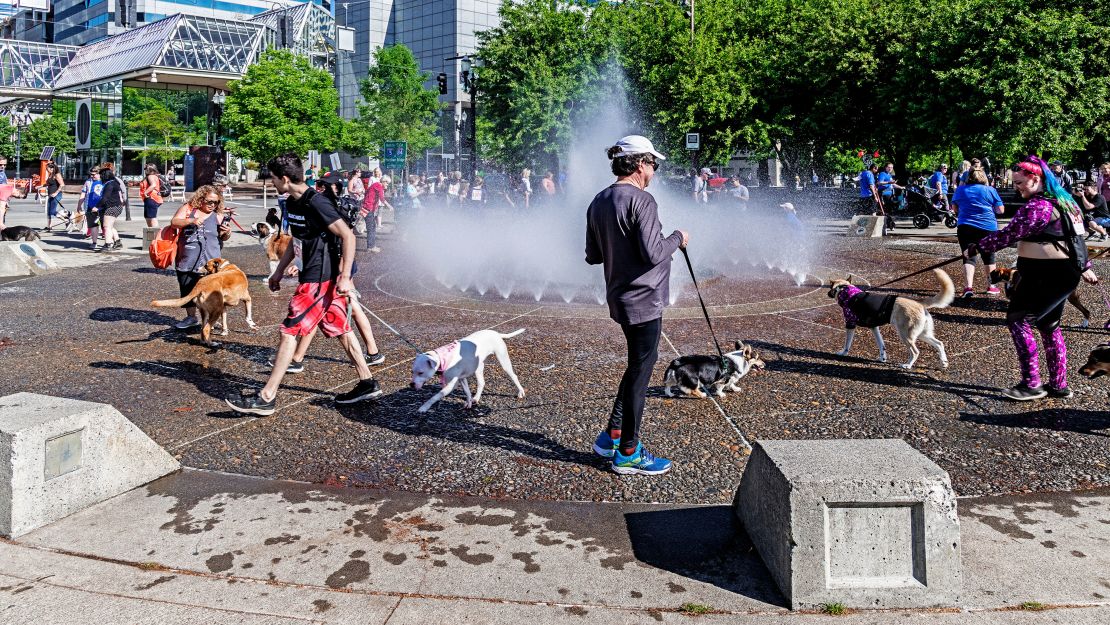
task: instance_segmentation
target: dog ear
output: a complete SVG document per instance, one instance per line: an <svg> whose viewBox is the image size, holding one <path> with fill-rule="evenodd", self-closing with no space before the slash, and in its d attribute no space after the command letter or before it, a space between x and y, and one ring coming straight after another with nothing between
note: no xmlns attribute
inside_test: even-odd
<svg viewBox="0 0 1110 625"><path fill-rule="evenodd" d="M735 342L735 351L741 351L745 348L744 344L741 341L737 340Z"/></svg>
<svg viewBox="0 0 1110 625"><path fill-rule="evenodd" d="M751 358L754 352L751 346L744 346L743 351L745 358Z"/></svg>
<svg viewBox="0 0 1110 625"><path fill-rule="evenodd" d="M845 281L849 284L852 284L853 274L849 274Z"/></svg>

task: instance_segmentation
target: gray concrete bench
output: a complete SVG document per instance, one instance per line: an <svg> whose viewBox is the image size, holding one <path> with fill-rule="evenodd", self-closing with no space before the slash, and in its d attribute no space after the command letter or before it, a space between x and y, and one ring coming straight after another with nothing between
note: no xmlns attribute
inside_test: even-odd
<svg viewBox="0 0 1110 625"><path fill-rule="evenodd" d="M734 511L792 609L840 603L848 607L877 608L943 607L957 604L961 585L960 536L955 497L947 472L901 440L761 441L755 445L736 496Z"/></svg>

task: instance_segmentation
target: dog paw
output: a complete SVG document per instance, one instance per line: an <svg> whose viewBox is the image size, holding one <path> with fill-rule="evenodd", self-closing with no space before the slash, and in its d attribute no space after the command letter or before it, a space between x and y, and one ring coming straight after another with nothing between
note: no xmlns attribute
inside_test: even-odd
<svg viewBox="0 0 1110 625"><path fill-rule="evenodd" d="M907 370L911 370L913 366L914 365L907 363L900 365L903 369Z"/></svg>
<svg viewBox="0 0 1110 625"><path fill-rule="evenodd" d="M880 354L878 358L877 359L878 362L883 363L887 362L887 356L884 354Z"/></svg>
<svg viewBox="0 0 1110 625"><path fill-rule="evenodd" d="M1080 322L1079 327L1082 328L1088 328L1090 324L1089 325L1089 320L1085 319L1084 319Z"/></svg>
<svg viewBox="0 0 1110 625"><path fill-rule="evenodd" d="M517 394L517 398L520 399L526 398L525 397L525 392L522 391Z"/></svg>
<svg viewBox="0 0 1110 625"><path fill-rule="evenodd" d="M846 350L841 350L835 353L838 356L846 356L848 355L848 351Z"/></svg>
<svg viewBox="0 0 1110 625"><path fill-rule="evenodd" d="M429 411L430 407L426 406L421 406L418 410L419 413L425 413Z"/></svg>
<svg viewBox="0 0 1110 625"><path fill-rule="evenodd" d="M943 369L947 369L949 365L949 362L945 360L946 361L941 361L941 368Z"/></svg>

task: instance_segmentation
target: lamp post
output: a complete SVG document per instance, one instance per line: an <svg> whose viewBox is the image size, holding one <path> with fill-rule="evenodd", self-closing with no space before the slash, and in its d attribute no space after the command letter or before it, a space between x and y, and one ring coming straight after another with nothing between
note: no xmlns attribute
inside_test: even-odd
<svg viewBox="0 0 1110 625"><path fill-rule="evenodd" d="M470 98L470 118L467 142L470 148L471 156L469 163L469 178L473 184L476 176L477 162L476 128L477 124L476 101L478 89L477 64L478 58L465 54L462 58L462 82Z"/></svg>
<svg viewBox="0 0 1110 625"><path fill-rule="evenodd" d="M16 127L17 134L16 143L16 177L21 177L21 139L22 129L28 126L30 122L30 116L26 106L21 109L17 110L13 113L13 120Z"/></svg>

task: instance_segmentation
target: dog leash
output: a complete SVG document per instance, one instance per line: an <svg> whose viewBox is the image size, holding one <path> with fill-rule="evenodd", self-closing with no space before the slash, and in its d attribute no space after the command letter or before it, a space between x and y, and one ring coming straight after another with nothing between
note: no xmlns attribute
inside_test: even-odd
<svg viewBox="0 0 1110 625"><path fill-rule="evenodd" d="M724 355L723 351L718 341L708 313L707 308L702 297L687 250L683 246L681 249L699 300L700 305L716 348L723 362L727 360Z"/></svg>
<svg viewBox="0 0 1110 625"><path fill-rule="evenodd" d="M359 295L358 290L352 290L348 295L348 306L347 313L349 318L353 307L352 300L356 303L367 313L411 347L419 354L425 352L403 334L394 328L362 303L358 301Z"/></svg>
<svg viewBox="0 0 1110 625"><path fill-rule="evenodd" d="M869 288L873 289L881 288L889 285L909 278L947 265L963 259L963 254L955 257L929 266L878 285Z"/></svg>

